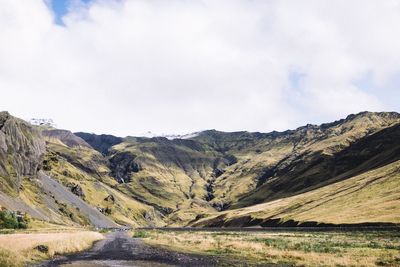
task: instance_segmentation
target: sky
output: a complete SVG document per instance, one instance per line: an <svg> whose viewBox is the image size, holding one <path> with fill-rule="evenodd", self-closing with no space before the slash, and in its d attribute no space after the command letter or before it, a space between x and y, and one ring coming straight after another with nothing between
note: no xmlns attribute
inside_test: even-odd
<svg viewBox="0 0 400 267"><path fill-rule="evenodd" d="M317 124L336 120L361 111L400 111L400 0L295 0L168 0L35 0L27 1L1 0L0 8L0 110L6 110L20 118L52 118L60 129L112 134L120 136L140 135L148 131L159 134L178 134L210 129L229 131L247 130L264 132L291 129L310 123Z"/></svg>

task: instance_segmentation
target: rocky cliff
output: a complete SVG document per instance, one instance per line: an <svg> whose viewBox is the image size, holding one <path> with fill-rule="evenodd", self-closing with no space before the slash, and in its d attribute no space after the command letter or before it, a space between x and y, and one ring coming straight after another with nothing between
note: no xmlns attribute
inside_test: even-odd
<svg viewBox="0 0 400 267"><path fill-rule="evenodd" d="M18 192L23 177L32 177L36 176L38 171L41 167L45 150L45 144L39 131L28 123L12 116L7 112L0 112L0 178L2 181L0 187L2 191L11 192Z"/></svg>

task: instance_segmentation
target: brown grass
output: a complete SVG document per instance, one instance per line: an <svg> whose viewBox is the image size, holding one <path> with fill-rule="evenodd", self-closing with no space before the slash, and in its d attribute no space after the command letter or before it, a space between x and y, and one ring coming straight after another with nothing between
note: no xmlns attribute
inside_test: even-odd
<svg viewBox="0 0 400 267"><path fill-rule="evenodd" d="M97 232L83 231L78 232L61 233L24 233L4 235L0 235L0 266L22 266L30 262L47 259L52 257L55 255L72 253L84 250L90 248L96 240L103 239L103 235ZM48 246L48 253L42 253L34 248L39 245L43 245Z"/></svg>
<svg viewBox="0 0 400 267"><path fill-rule="evenodd" d="M266 264L270 263L300 266L400 266L400 237L398 233L384 232L354 233L332 233L274 232L180 232L149 231L144 234L146 242L152 245L161 246L173 250L196 253L203 253L207 255L218 255L224 258L234 259L251 263Z"/></svg>

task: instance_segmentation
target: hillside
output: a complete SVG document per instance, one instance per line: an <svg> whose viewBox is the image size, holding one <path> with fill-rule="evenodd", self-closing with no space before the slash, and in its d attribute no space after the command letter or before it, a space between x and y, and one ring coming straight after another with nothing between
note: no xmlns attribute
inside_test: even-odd
<svg viewBox="0 0 400 267"><path fill-rule="evenodd" d="M116 145L109 148L107 154L111 162L122 162L130 168L116 167L120 170L132 170L125 173L114 174L119 180L123 176L124 183L118 185L119 189L134 198L154 206L167 216L167 221L173 225L179 225L195 218L200 214L210 214L223 210L239 208L299 194L350 178L374 168L386 165L397 160L399 156L396 140L399 135L398 126L400 115L396 113L375 113L365 112L331 123L318 125L309 125L285 132L260 133L239 132L227 133L213 130L201 132L193 138L169 140L165 138L126 138Z"/></svg>
<svg viewBox="0 0 400 267"><path fill-rule="evenodd" d="M35 219L70 225L87 225L91 223L101 226L112 226L114 223L91 206L80 200L73 194L52 179L46 176L42 171L42 167L46 150L45 142L39 129L22 120L16 118L5 112L0 114L1 128L0 134L1 146L0 156L1 178L0 206L15 211L25 212ZM70 206L74 201L75 205ZM81 212L86 209L86 213Z"/></svg>
<svg viewBox="0 0 400 267"><path fill-rule="evenodd" d="M1 185L8 185L9 179L15 187L15 191L4 190L0 191L0 205L8 209L26 212L33 218L60 224L75 225L92 225L100 227L116 227L120 225L162 225L162 221L152 208L129 198L112 187L117 182L108 176L109 171L106 159L83 140L68 131L53 129L46 127L34 127L23 121L6 114L8 118L3 131L8 146L7 150L3 150L2 159L7 157L9 161L2 161L3 166L5 162L16 170L16 176L5 174L1 181ZM28 169L22 163L28 167L34 164L34 168ZM23 155L30 156L21 159ZM10 153L5 151L19 151Z"/></svg>
<svg viewBox="0 0 400 267"><path fill-rule="evenodd" d="M74 133L44 125L35 127L2 111L0 115L0 205L8 209L26 212L34 218L51 222L73 225L93 225L103 227L112 227L120 225L144 226L183 225L206 226L239 226L276 224L281 221L337 223L386 222L400 223L400 210L396 209L399 195L398 173L400 156L400 114L363 112L334 122L320 125L308 125L289 131L265 133L204 131L182 139L168 139L164 137L119 137L86 133Z"/></svg>
<svg viewBox="0 0 400 267"><path fill-rule="evenodd" d="M51 129L49 130L43 130L42 134L46 140L47 152L45 159L44 170L52 177L68 188L82 199L97 209L102 213L110 217L116 222L122 225L162 225L161 220L152 207L132 199L115 189L117 181L110 176L111 172L108 166L108 161L104 158L102 154L95 150L81 138L68 131L64 130Z"/></svg>
<svg viewBox="0 0 400 267"><path fill-rule="evenodd" d="M240 209L225 211L191 223L191 226L223 227L243 227L259 225L262 226L287 226L300 225L335 224L360 224L368 222L373 223L400 223L400 214L399 210L400 202L400 160L387 165L339 182L295 196L280 199Z"/></svg>
<svg viewBox="0 0 400 267"><path fill-rule="evenodd" d="M37 175L37 173L41 166L45 149L45 143L40 137L40 132L22 120L13 117L7 112L0 112L0 177L2 181L0 184L0 188L2 192L8 193L13 195L17 194L20 189L24 177L33 177Z"/></svg>

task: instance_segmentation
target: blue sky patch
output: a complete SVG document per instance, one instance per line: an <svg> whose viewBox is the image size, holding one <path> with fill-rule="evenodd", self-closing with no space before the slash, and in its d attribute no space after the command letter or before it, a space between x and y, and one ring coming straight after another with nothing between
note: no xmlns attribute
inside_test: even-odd
<svg viewBox="0 0 400 267"><path fill-rule="evenodd" d="M71 0L50 0L49 5L54 14L54 20L56 24L60 25L64 25L63 18L68 12L70 7L72 3L77 1ZM76 0L83 3L87 4L91 2L93 0Z"/></svg>
<svg viewBox="0 0 400 267"><path fill-rule="evenodd" d="M301 83L303 80L307 75L305 73L294 71L293 71L289 73L289 79L291 86L293 89L297 89L301 87Z"/></svg>

